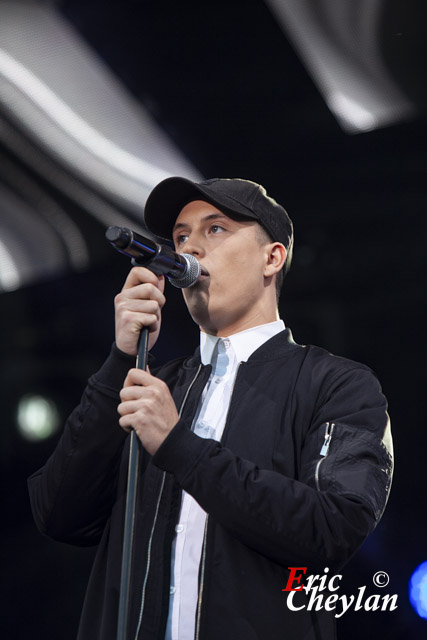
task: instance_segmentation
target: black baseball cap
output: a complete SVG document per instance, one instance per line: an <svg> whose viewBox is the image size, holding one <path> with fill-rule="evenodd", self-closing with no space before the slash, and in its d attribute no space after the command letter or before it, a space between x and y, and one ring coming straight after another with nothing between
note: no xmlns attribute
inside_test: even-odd
<svg viewBox="0 0 427 640"><path fill-rule="evenodd" d="M286 210L272 198L268 196L264 187L252 181L238 178L229 179L217 178L207 180L197 183L183 177L171 177L162 181L153 189L148 198L145 207L145 223L148 229L160 238L171 240L174 224L182 208L191 201L202 200L211 204L227 215L256 220L268 233L273 241L277 241L283 244L288 252L288 258L291 257L293 242L293 224Z"/></svg>

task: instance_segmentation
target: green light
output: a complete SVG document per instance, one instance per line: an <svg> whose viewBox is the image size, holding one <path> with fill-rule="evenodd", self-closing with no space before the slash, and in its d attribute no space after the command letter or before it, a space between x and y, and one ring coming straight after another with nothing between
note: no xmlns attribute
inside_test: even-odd
<svg viewBox="0 0 427 640"><path fill-rule="evenodd" d="M58 430L60 422L59 414L55 403L51 400L40 395L29 394L22 397L19 402L17 410L17 415L18 429L22 437L27 440L33 442L44 440L55 434Z"/></svg>

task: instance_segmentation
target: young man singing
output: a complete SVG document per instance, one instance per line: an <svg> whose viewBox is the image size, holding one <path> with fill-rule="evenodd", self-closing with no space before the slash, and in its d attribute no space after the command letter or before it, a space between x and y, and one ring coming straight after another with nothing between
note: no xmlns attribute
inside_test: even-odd
<svg viewBox="0 0 427 640"><path fill-rule="evenodd" d="M146 225L157 236L173 240L176 252L191 254L201 263L202 274L194 285L182 291L191 318L200 326L200 345L193 355L145 372L135 368L138 337L143 326L149 329L149 349L159 339L162 309L166 303L163 278L142 267L133 267L116 302L116 338L109 358L90 380L80 403L68 420L61 440L47 464L29 480L34 516L40 529L55 539L82 545L98 545L79 630L78 640L112 640L116 637L129 433L133 428L143 447L137 499L128 638L147 640L329 640L335 637L333 611L308 611L306 591L297 592L290 610L283 592L293 567L306 568L307 574L339 570L373 530L385 509L392 476L392 446L385 399L375 376L366 366L332 355L318 347L297 345L278 314L277 296L292 255L293 227L286 211L253 182L237 179L216 179L197 183L181 178L170 178L157 185L146 202Z"/></svg>

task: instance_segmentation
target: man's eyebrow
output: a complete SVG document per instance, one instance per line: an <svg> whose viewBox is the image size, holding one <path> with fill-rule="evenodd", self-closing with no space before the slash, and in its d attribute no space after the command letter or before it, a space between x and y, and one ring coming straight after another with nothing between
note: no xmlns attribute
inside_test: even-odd
<svg viewBox="0 0 427 640"><path fill-rule="evenodd" d="M206 216L201 219L201 223L209 222L209 221L217 219L227 219L228 217L224 214L223 214L219 212L217 213L213 213ZM179 222L174 225L172 232L173 233L178 230L180 229L187 228L190 226L188 223L183 222Z"/></svg>

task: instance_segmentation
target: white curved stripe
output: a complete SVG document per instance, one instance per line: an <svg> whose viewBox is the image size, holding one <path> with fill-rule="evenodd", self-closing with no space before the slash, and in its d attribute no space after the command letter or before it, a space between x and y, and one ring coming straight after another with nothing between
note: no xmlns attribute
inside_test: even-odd
<svg viewBox="0 0 427 640"><path fill-rule="evenodd" d="M265 0L284 28L290 40L330 108L344 129L350 133L367 131L405 119L415 113L415 107L400 89L384 62L379 46L378 34L380 15L387 0L360 0L355 8L351 2L341 2L334 0Z"/></svg>
<svg viewBox="0 0 427 640"><path fill-rule="evenodd" d="M0 73L26 96L67 134L93 155L109 165L116 170L129 176L139 182L146 184L153 185L170 176L171 174L148 163L124 150L112 141L108 139L90 125L76 113L44 83L28 69L2 49L0 49Z"/></svg>
<svg viewBox="0 0 427 640"><path fill-rule="evenodd" d="M0 289L7 291L13 290L19 287L21 283L20 275L11 255L4 243L0 239Z"/></svg>
<svg viewBox="0 0 427 640"><path fill-rule="evenodd" d="M335 90L326 95L326 101L330 109L339 117L343 120L348 122L352 126L361 131L369 131L374 129L379 125L378 118L375 113L364 107L363 104L359 103L352 97L346 95L342 92Z"/></svg>

